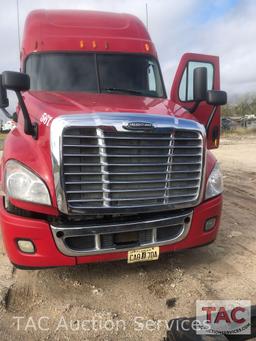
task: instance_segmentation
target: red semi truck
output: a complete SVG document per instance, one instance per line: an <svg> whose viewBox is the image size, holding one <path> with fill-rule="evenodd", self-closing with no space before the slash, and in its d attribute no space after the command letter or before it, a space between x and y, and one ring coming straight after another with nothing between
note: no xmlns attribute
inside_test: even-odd
<svg viewBox="0 0 256 341"><path fill-rule="evenodd" d="M219 59L215 56L186 53L182 57L174 79L169 100L166 93L155 47L146 29L139 19L131 15L88 11L38 10L30 13L25 23L21 54L21 72L4 71L0 78L0 107L9 117L7 90L15 91L18 99L17 111L13 116L18 125L8 135L5 141L1 165L1 183L3 194L0 203L0 216L3 240L11 263L20 268L39 268L123 259L133 262L157 259L160 253L190 248L210 243L215 240L220 222L222 202L222 176L217 162L210 150L218 147L220 135L220 106L226 103L226 93L220 90Z"/></svg>

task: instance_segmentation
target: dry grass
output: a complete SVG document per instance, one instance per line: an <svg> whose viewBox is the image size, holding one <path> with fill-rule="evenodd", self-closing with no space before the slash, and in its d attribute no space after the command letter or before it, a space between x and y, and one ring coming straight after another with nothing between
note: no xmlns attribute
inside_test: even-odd
<svg viewBox="0 0 256 341"><path fill-rule="evenodd" d="M250 129L248 129L241 127L238 128L233 130L227 131L222 131L221 137L234 137L238 136L245 137L255 136L256 134L256 128Z"/></svg>
<svg viewBox="0 0 256 341"><path fill-rule="evenodd" d="M3 144L5 139L7 135L7 134L0 133L0 151L3 150Z"/></svg>
<svg viewBox="0 0 256 341"><path fill-rule="evenodd" d="M0 133L0 140L4 140L7 135L6 133Z"/></svg>

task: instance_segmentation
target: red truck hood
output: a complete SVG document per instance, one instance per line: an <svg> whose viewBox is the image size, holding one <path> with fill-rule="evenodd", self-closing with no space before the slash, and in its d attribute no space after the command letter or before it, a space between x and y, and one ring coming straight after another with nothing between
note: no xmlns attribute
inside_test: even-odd
<svg viewBox="0 0 256 341"><path fill-rule="evenodd" d="M194 116L190 114L185 110L171 101L166 99L127 95L112 94L84 93L45 92L31 92L26 95L26 101L29 106L33 108L32 115L40 116L45 112L54 118L64 114L80 113L107 112L124 112L145 113L167 115L174 115L177 117L191 119L195 120Z"/></svg>
<svg viewBox="0 0 256 341"><path fill-rule="evenodd" d="M72 94L39 92L26 92L24 96L29 112L32 117L32 122L38 121L38 139L34 139L29 135L24 134L23 116L19 115L17 128L13 129L8 135L5 142L2 166L10 159L18 160L39 175L47 185L52 199L53 207L47 208L36 205L28 204L25 202L15 203L21 208L26 209L47 214L53 214L58 215L57 206L57 201L54 182L52 164L52 151L50 143L50 128L55 118L61 115L74 114L80 114L84 115L96 112L123 112L152 114L167 115L195 120L195 117L187 112L181 107L166 99L157 99L145 97L123 95L105 94L81 94L76 93ZM212 154L207 153L208 157L207 166L207 175L211 170L215 161ZM50 116L50 120L45 122L42 118L45 114ZM209 162L210 157L213 161Z"/></svg>

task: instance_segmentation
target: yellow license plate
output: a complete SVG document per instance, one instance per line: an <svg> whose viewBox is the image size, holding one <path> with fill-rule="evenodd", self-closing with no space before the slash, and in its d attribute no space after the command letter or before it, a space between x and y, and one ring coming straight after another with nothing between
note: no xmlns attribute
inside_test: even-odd
<svg viewBox="0 0 256 341"><path fill-rule="evenodd" d="M151 247L149 248L138 249L134 250L128 251L128 263L133 263L137 262L150 261L157 260L159 257L159 247Z"/></svg>

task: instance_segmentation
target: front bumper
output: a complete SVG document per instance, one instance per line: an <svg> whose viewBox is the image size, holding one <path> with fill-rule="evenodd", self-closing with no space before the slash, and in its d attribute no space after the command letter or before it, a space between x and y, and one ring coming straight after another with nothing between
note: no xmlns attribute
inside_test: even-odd
<svg viewBox="0 0 256 341"><path fill-rule="evenodd" d="M136 216L126 217L125 220L118 220L117 218L111 222L96 222L86 224L57 226L51 225L53 236L59 250L64 254L70 256L83 256L124 251L128 251L135 248L146 247L160 246L172 244L185 238L189 232L193 214L193 209L188 210L160 213L151 213L146 216L142 215L140 218Z"/></svg>
<svg viewBox="0 0 256 341"><path fill-rule="evenodd" d="M6 211L3 205L3 200L1 200L0 207L0 214L3 239L7 253L12 263L18 266L32 268L45 267L64 266L96 262L115 260L127 258L127 250L131 248L116 250L111 249L100 250L96 247L93 251L83 252L72 252L69 254L63 247L62 238L59 240L62 245L58 243L56 237L59 227L51 227L47 221L22 217L11 214ZM145 246L160 245L160 253L181 250L207 244L214 240L216 237L220 222L221 209L222 205L222 196L220 195L201 204L194 208L191 220L184 224L184 228L176 237L164 242L158 242L153 238L148 244L141 244L140 246ZM34 254L27 254L23 253L18 249L17 242L20 239L28 239L33 241L36 251ZM205 221L212 217L216 217L216 222L214 227L208 232L204 231ZM156 228L152 224L152 231ZM144 228L151 223L147 222ZM138 246L133 247L138 249Z"/></svg>

